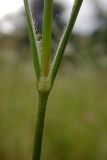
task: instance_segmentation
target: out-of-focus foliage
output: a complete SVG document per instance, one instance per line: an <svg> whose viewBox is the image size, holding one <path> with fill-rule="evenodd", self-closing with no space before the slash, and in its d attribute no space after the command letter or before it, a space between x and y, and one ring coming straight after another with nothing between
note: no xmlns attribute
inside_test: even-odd
<svg viewBox="0 0 107 160"><path fill-rule="evenodd" d="M85 68L73 68L71 64L67 62L63 61L60 72L52 92L49 102L47 110L46 122L44 136L45 136L43 148L42 159L45 160L79 160L106 160L107 158L107 91L107 75L106 71L93 68L83 67ZM26 159L27 160L31 159L33 142L33 136L35 124L35 120L34 120L37 103L37 96L35 96L36 89L35 82L34 71L32 63L28 61L22 61L17 59L14 54L12 55L13 50L8 50L7 56L4 58L0 56L0 159L3 160L22 160Z"/></svg>
<svg viewBox="0 0 107 160"><path fill-rule="evenodd" d="M94 1L94 5L95 5L97 11L97 15L96 18L99 24L99 27L89 36L85 36L77 35L75 34L71 36L67 52L68 53L67 55L68 59L70 58L72 63L75 65L73 66L88 65L95 67L102 67L107 69L107 12L104 11L100 6L98 2L99 1Z"/></svg>

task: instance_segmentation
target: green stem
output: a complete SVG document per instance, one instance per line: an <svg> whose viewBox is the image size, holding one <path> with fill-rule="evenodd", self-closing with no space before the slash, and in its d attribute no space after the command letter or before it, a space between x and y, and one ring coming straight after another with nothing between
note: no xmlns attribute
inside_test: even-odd
<svg viewBox="0 0 107 160"><path fill-rule="evenodd" d="M44 123L46 108L48 97L49 92L44 92L46 93L41 92L43 93L39 93L39 97L38 110L37 117L36 128L34 142L34 148L32 160L40 160L41 156L42 141L43 133Z"/></svg>
<svg viewBox="0 0 107 160"><path fill-rule="evenodd" d="M43 24L42 39L42 52L41 63L42 75L45 77L47 77L50 69L50 63L51 47L51 37L52 31L51 33L52 28L52 24L53 10L53 0L44 0L44 9Z"/></svg>

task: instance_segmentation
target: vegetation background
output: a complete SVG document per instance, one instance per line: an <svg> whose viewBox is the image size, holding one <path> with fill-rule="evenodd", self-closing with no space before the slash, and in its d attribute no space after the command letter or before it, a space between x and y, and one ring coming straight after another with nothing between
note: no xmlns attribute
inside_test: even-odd
<svg viewBox="0 0 107 160"><path fill-rule="evenodd" d="M107 160L107 13L102 9L96 0L94 4L96 7L97 13L96 18L100 26L89 35L78 34L74 32L71 37L67 47L66 52L64 57L50 97L47 109L43 146L42 159L47 160ZM9 33L0 30L0 160L31 160L35 122L35 118L37 102L37 95L35 83L35 78L32 57L30 50L27 31L25 15L23 10L18 13L7 17L6 20L14 22L15 30ZM53 26L53 32L52 36L53 44L53 55L66 23L62 17L64 9L63 5L55 3L54 5ZM36 31L38 32L38 45L41 45L41 38L43 5L43 1L36 0L31 2Z"/></svg>

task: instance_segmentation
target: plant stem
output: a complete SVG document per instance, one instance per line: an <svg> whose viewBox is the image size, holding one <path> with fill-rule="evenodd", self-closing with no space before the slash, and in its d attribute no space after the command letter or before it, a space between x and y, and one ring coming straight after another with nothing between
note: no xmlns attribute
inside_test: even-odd
<svg viewBox="0 0 107 160"><path fill-rule="evenodd" d="M34 147L32 160L40 160L41 156L42 141L43 133L44 123L46 108L48 98L49 92L43 92L38 94L39 98L38 108L37 117L36 128L34 142Z"/></svg>
<svg viewBox="0 0 107 160"><path fill-rule="evenodd" d="M51 42L52 26L53 10L53 0L44 0L44 7L43 22L42 41L42 52L41 61L41 65L42 75L45 77L47 77L50 69L50 63L51 47Z"/></svg>

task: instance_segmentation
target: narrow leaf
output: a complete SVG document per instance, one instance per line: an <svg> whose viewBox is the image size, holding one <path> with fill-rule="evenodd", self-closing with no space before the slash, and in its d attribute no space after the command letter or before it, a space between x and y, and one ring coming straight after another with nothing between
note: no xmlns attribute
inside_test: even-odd
<svg viewBox="0 0 107 160"><path fill-rule="evenodd" d="M75 0L74 3L70 18L69 22L67 26L60 42L55 56L52 66L51 71L51 79L53 85L53 83L55 78L59 67L60 63L66 47L68 41L74 25L78 15L80 8L82 4L83 0Z"/></svg>
<svg viewBox="0 0 107 160"><path fill-rule="evenodd" d="M35 29L33 20L32 15L30 10L30 6L29 5L28 0L24 0L24 4L27 18L28 29L29 35L30 43L32 50L33 56L34 66L37 78L39 81L40 75L40 68L39 55L37 54L39 54L37 46L37 41Z"/></svg>

